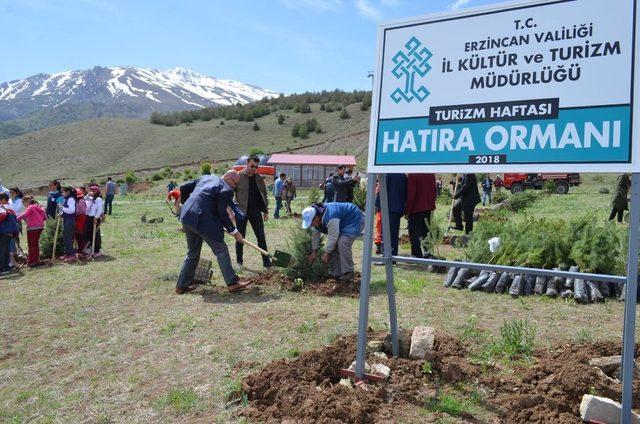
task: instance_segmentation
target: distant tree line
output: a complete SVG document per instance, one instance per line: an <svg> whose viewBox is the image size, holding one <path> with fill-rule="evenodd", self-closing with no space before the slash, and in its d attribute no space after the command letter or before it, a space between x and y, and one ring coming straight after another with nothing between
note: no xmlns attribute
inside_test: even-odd
<svg viewBox="0 0 640 424"><path fill-rule="evenodd" d="M235 105L203 108L199 109L168 113L152 112L150 119L151 123L161 125L172 126L200 121L221 120L220 125L224 125L224 120L234 120L251 122L256 119L278 111L289 110L295 113L311 113L310 104L317 103L321 105L320 109L327 112L340 111L345 106L355 103L363 103L361 110L367 110L371 103L371 93L367 91L357 91L348 92L339 90L319 92L307 92L300 94L284 95L274 98L265 98L256 102L243 105L239 103ZM284 117L278 118L280 123L280 118L284 123Z"/></svg>

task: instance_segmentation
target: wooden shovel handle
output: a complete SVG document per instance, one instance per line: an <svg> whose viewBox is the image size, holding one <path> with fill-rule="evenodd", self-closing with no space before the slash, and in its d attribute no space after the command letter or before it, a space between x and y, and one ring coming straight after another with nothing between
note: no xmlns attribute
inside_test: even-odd
<svg viewBox="0 0 640 424"><path fill-rule="evenodd" d="M245 239L243 239L243 244L247 245L256 250L262 254L266 256L271 257L271 255L266 251L262 249L261 248Z"/></svg>

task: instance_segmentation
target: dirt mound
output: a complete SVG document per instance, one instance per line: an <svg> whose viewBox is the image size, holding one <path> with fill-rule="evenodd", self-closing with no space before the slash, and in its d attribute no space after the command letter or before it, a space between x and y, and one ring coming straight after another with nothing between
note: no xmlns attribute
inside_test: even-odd
<svg viewBox="0 0 640 424"><path fill-rule="evenodd" d="M555 350L536 352L533 365L516 367L509 373L500 373L494 368L482 373L481 368L467 361L467 351L458 340L443 333L436 333L434 352L428 359L433 367L431 373L423 373L423 361L396 358L380 361L391 368L391 376L385 384L351 388L340 385L340 369L348 367L356 356L356 336L340 338L330 345L317 350L304 353L297 359L282 359L243 379L243 388L251 404L241 414L252 420L271 423L365 423L392 422L400 409L407 406L421 408L446 388L460 387L463 382L477 384L486 395L483 401L496 416L492 422L525 423L580 423L579 406L582 397L586 392L619 400L621 395L621 385L587 364L590 358L619 354L620 346L614 343L597 343L582 345L564 345ZM464 412L460 417L467 422L481 422ZM636 393L640 392L640 381L636 381L633 388ZM383 339L381 334L370 334L370 339ZM634 407L640 406L640 399L635 398Z"/></svg>
<svg viewBox="0 0 640 424"><path fill-rule="evenodd" d="M265 272L249 278L253 284L267 286L274 286L284 290L297 292L306 291L323 296L340 296L356 298L359 296L360 284L361 278L358 272L351 281L338 281L334 279L329 279L321 281L305 282L299 283L283 274L276 272Z"/></svg>
<svg viewBox="0 0 640 424"><path fill-rule="evenodd" d="M386 362L393 372L385 385L369 385L364 388L350 389L339 384L341 369L348 367L355 358L356 350L356 337L352 336L340 338L330 345L318 350L304 353L297 359L276 361L257 373L250 375L243 380L243 389L247 394L251 406L242 413L248 418L266 422L334 423L341 422L357 423L388 422L394 418L394 409L406 403L422 406L429 393L435 392L435 379L426 379L421 370L423 362L398 358L390 358ZM451 351L464 355L464 349L452 339L437 333L434 360L438 363L445 361ZM381 334L373 338L382 339Z"/></svg>
<svg viewBox="0 0 640 424"><path fill-rule="evenodd" d="M512 375L499 377L489 376L480 379L481 383L493 389L493 404L513 423L549 422L560 423L580 423L579 412L579 404L584 394L591 393L617 400L621 398L621 385L587 364L589 360L594 357L616 355L620 353L621 346L611 342L600 342L586 345L569 344L552 351L536 352L534 365L529 368L523 368ZM635 381L634 392L640 392L640 381ZM634 408L640 407L640 399L634 398Z"/></svg>

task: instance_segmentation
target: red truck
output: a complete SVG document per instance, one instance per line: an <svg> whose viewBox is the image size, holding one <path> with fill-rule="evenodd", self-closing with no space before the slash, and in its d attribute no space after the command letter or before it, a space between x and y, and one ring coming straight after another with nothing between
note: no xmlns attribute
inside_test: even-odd
<svg viewBox="0 0 640 424"><path fill-rule="evenodd" d="M546 181L550 180L554 182L555 188L555 193L560 194L568 194L570 186L577 186L581 184L580 174L574 173L540 173L536 174L516 173L505 173L503 179L504 183L504 187L514 193L522 192L526 189L542 189Z"/></svg>

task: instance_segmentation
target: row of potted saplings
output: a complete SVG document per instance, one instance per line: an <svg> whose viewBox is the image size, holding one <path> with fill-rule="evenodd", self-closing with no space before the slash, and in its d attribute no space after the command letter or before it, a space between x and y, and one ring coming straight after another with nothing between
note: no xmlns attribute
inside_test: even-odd
<svg viewBox="0 0 640 424"><path fill-rule="evenodd" d="M491 272L483 270L478 274L467 268L450 268L444 281L444 286L461 290L466 288L472 291L481 291L501 294L507 292L513 297L529 295L544 295L554 298L559 296L563 298L574 298L576 302L584 304L589 303L604 302L605 298L616 298L624 301L624 283L598 282L575 278L550 277L530 274L518 274ZM578 266L571 266L569 272L579 272Z"/></svg>

